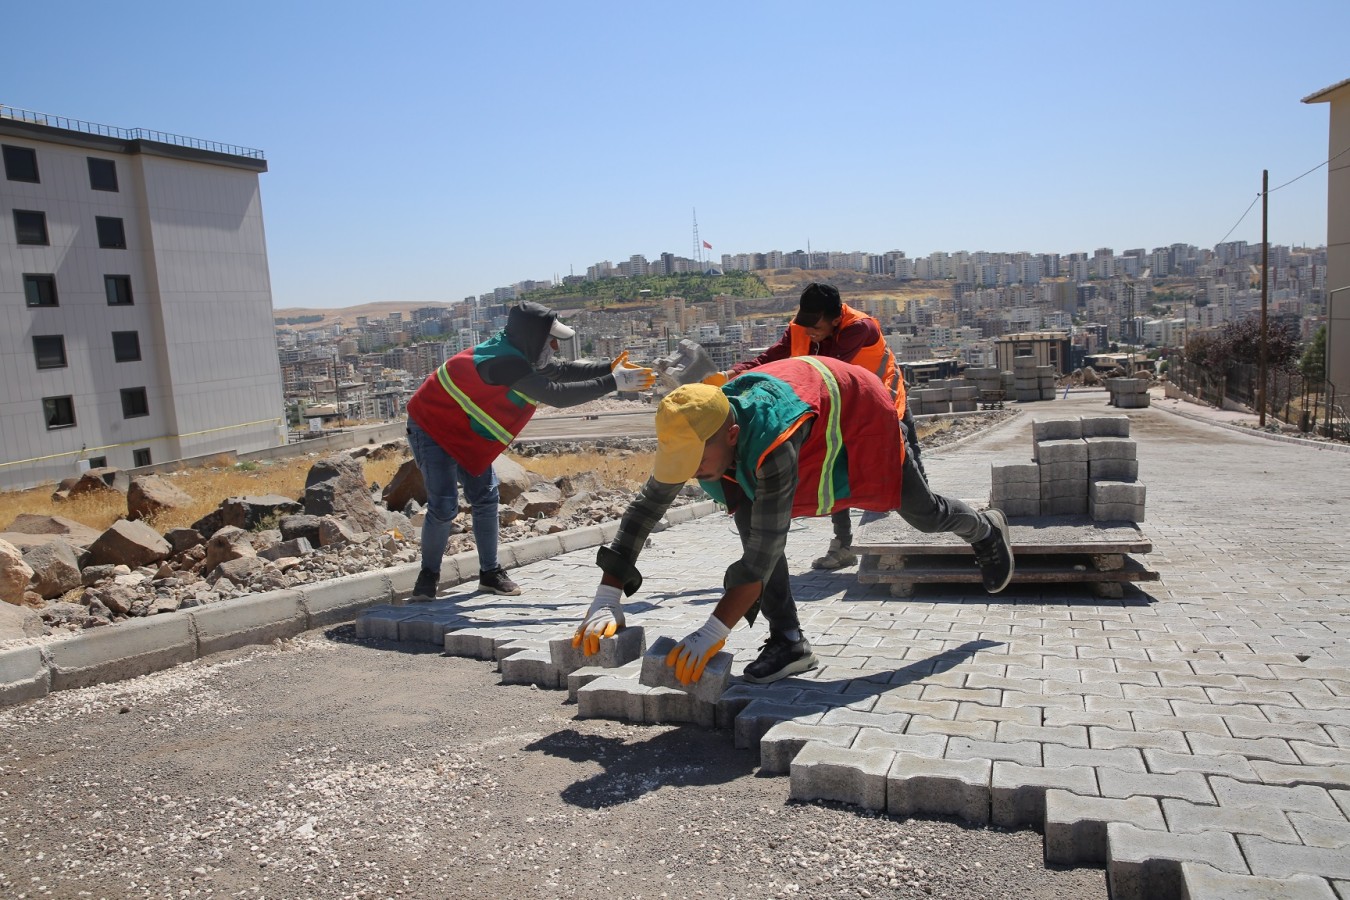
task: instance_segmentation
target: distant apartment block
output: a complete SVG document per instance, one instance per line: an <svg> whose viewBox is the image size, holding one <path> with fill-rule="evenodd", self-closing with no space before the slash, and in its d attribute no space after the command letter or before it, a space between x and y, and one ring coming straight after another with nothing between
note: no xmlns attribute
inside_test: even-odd
<svg viewBox="0 0 1350 900"><path fill-rule="evenodd" d="M272 302L258 176L268 168L260 151L139 129L127 130L0 106L0 137L4 166L0 194L0 305L6 325L0 332L0 488L19 488L66 477L91 466L139 467L175 459L274 446L285 440L280 366L274 343Z"/></svg>

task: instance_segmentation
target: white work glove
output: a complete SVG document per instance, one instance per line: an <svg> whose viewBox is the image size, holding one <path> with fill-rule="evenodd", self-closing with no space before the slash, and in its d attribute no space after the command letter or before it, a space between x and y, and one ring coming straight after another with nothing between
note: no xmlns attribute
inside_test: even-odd
<svg viewBox="0 0 1350 900"><path fill-rule="evenodd" d="M655 374L651 368L639 366L628 361L628 351L623 351L611 364L612 371L616 382L616 390L620 392L637 392L645 390L651 387L655 380Z"/></svg>
<svg viewBox="0 0 1350 900"><path fill-rule="evenodd" d="M702 627L688 636L671 650L666 657L666 664L675 669L676 676L683 685L699 681L707 664L723 647L731 629L711 614Z"/></svg>
<svg viewBox="0 0 1350 900"><path fill-rule="evenodd" d="M620 587L601 584L597 589L594 599L583 621L574 634L571 645L575 648L581 647L584 656L591 656L598 653L601 638L612 636L625 625L622 603L622 591Z"/></svg>

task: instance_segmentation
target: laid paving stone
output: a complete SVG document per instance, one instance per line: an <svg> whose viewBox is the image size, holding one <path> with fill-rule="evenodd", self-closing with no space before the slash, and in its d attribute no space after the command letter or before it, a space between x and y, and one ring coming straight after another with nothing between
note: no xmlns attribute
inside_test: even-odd
<svg viewBox="0 0 1350 900"><path fill-rule="evenodd" d="M1160 830L1165 829L1165 820L1158 801L1152 798L1109 799L1083 796L1059 789L1050 789L1045 794L1044 848L1046 863L1061 865L1104 865L1107 860L1107 825L1113 822L1127 823L1143 829Z"/></svg>
<svg viewBox="0 0 1350 900"><path fill-rule="evenodd" d="M613 676L607 676L597 679L577 690L578 718L599 718L638 723L645 722L644 695L649 689L639 684L636 679Z"/></svg>
<svg viewBox="0 0 1350 900"><path fill-rule="evenodd" d="M1297 763L1299 758L1291 747L1290 742L1276 738L1247 739L1215 737L1211 735L1197 734L1190 736L1189 742L1194 753L1198 756L1212 756L1235 755L1251 760L1263 759L1276 762Z"/></svg>
<svg viewBox="0 0 1350 900"><path fill-rule="evenodd" d="M949 759L979 759L1011 761L1030 766L1042 766L1042 745L1032 742L1008 743L978 740L962 737L950 737L944 756Z"/></svg>
<svg viewBox="0 0 1350 900"><path fill-rule="evenodd" d="M906 713L878 713L867 711L861 711L847 707L830 709L821 719L821 725L849 725L861 728L873 728L902 734L912 717Z"/></svg>
<svg viewBox="0 0 1350 900"><path fill-rule="evenodd" d="M1350 823L1343 819L1331 819L1302 812L1290 812L1287 817L1303 843L1311 846L1327 848L1350 848Z"/></svg>
<svg viewBox="0 0 1350 900"><path fill-rule="evenodd" d="M1217 801L1221 806L1230 807L1268 808L1290 812L1304 812L1334 819L1341 813L1329 792L1323 788L1309 785L1293 786L1266 785L1247 783L1224 777L1210 778L1210 786Z"/></svg>
<svg viewBox="0 0 1350 900"><path fill-rule="evenodd" d="M1249 874L1243 852L1232 835L1216 832L1184 834L1142 829L1127 823L1112 823L1107 826L1108 836L1107 882L1112 900L1153 900L1157 898L1181 896L1183 886L1181 865L1186 862L1201 862L1232 874Z"/></svg>
<svg viewBox="0 0 1350 900"><path fill-rule="evenodd" d="M1327 878L1350 879L1350 853L1346 853L1344 848L1330 848L1275 842L1263 837L1239 834L1237 838L1252 874L1280 878L1286 878L1300 874L1312 875Z"/></svg>
<svg viewBox="0 0 1350 900"><path fill-rule="evenodd" d="M887 808L887 774L895 757L894 752L878 749L862 750L811 743L795 756L790 767L790 798L798 800L828 800L849 803L866 809L883 810Z"/></svg>
<svg viewBox="0 0 1350 900"><path fill-rule="evenodd" d="M562 683L559 671L552 661L551 654L545 650L527 650L512 654L500 662L501 684L528 684L551 690L558 689Z"/></svg>
<svg viewBox="0 0 1350 900"><path fill-rule="evenodd" d="M951 737L964 737L977 740L990 741L995 740L997 723L990 721L962 721L938 719L920 715L914 715L906 729L906 734L939 734Z"/></svg>
<svg viewBox="0 0 1350 900"><path fill-rule="evenodd" d="M1125 798L1136 796L1149 796L1159 798L1171 797L1201 803L1214 804L1215 798L1205 774L1198 772L1181 772L1174 774L1158 774L1131 772L1108 768L1097 769L1097 779L1101 795L1106 797Z"/></svg>
<svg viewBox="0 0 1350 900"><path fill-rule="evenodd" d="M566 684L571 702L577 702L577 691L582 687L601 677L614 676L628 677L637 680L638 670L630 665L614 669L608 669L597 667L586 667L575 670L566 675Z"/></svg>
<svg viewBox="0 0 1350 900"><path fill-rule="evenodd" d="M1122 731L1110 728L1089 726L1089 746L1095 749L1115 749L1123 747L1132 747L1142 749L1153 748L1182 753L1189 751L1186 736L1180 732L1144 733L1132 731Z"/></svg>
<svg viewBox="0 0 1350 900"><path fill-rule="evenodd" d="M450 656L484 660L496 660L496 644L505 634L501 629L489 627L481 628L468 628L446 633L444 641L445 654Z"/></svg>
<svg viewBox="0 0 1350 900"><path fill-rule="evenodd" d="M1142 752L1149 771L1154 773L1173 774L1183 772L1200 772L1205 774L1224 775L1239 779L1256 780L1256 774L1250 762L1243 757L1235 755L1200 756L1189 754L1181 754L1149 748Z"/></svg>
<svg viewBox="0 0 1350 900"><path fill-rule="evenodd" d="M660 686L642 686L646 688L643 694L643 721L649 724L688 723L711 729L716 725L716 709L714 704L701 701L686 691Z"/></svg>
<svg viewBox="0 0 1350 900"><path fill-rule="evenodd" d="M764 700L754 700L744 707L734 719L735 748L750 749L758 753L762 738L773 725L783 721L797 721L807 724L818 724L827 707L816 705L793 705Z"/></svg>
<svg viewBox="0 0 1350 900"><path fill-rule="evenodd" d="M1309 765L1291 765L1258 760L1251 764L1263 783L1277 785L1315 784L1330 788L1350 788L1350 765L1313 766Z"/></svg>
<svg viewBox="0 0 1350 900"><path fill-rule="evenodd" d="M1184 833L1214 831L1265 836L1273 840L1295 843L1300 841L1285 812L1269 807L1238 807L1201 805L1187 801L1168 798L1161 801L1168 831Z"/></svg>
<svg viewBox="0 0 1350 900"><path fill-rule="evenodd" d="M1088 766L1096 768L1106 767L1129 772L1143 772L1147 771L1141 751L1136 748L1123 747L1111 750L1087 749L1046 743L1042 749L1043 765L1049 768L1058 768L1072 766Z"/></svg>
<svg viewBox="0 0 1350 900"><path fill-rule="evenodd" d="M862 728L852 746L856 749L885 749L892 750L899 754L907 754L930 759L941 759L949 739L942 735L918 735L898 734L885 730Z"/></svg>
<svg viewBox="0 0 1350 900"><path fill-rule="evenodd" d="M1026 766L1011 762L994 761L991 780L991 820L993 824L1008 828L1040 825L1045 819L1045 791L1056 788L1087 796L1099 796L1095 769L1084 767L1051 768Z"/></svg>
<svg viewBox="0 0 1350 900"><path fill-rule="evenodd" d="M572 634L550 640L549 649L552 661L563 677L583 667L596 667L612 669L641 658L646 646L645 631L642 626L628 626L609 637L599 639L598 654L587 657L581 647L572 647Z"/></svg>
<svg viewBox="0 0 1350 900"><path fill-rule="evenodd" d="M1269 900L1277 897L1281 900L1337 900L1334 890L1325 879L1309 875L1298 875L1283 879L1228 873L1199 862L1183 862L1181 866L1182 900Z"/></svg>
<svg viewBox="0 0 1350 900"><path fill-rule="evenodd" d="M986 759L936 759L902 753L896 753L887 775L887 812L899 816L924 815L946 815L955 816L973 824L988 824L990 817L990 784L993 761Z"/></svg>
<svg viewBox="0 0 1350 900"><path fill-rule="evenodd" d="M760 741L760 772L764 774L788 774L792 761L808 742L817 742L840 747L851 747L860 730L857 726L827 724L822 717L821 724L810 724L794 721L780 721L769 728Z"/></svg>

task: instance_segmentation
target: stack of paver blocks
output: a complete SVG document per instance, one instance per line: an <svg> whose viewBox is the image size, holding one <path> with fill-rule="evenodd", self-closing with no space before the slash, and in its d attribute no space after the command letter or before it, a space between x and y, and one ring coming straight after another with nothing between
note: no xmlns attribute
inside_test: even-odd
<svg viewBox="0 0 1350 900"><path fill-rule="evenodd" d="M1141 408L1150 406L1150 396L1148 392L1150 381L1146 378L1121 377L1104 379L1109 395L1109 405L1121 408Z"/></svg>
<svg viewBox="0 0 1350 900"><path fill-rule="evenodd" d="M1053 400L1055 395L1055 370L1053 366L1037 365L1035 357L1015 357L1013 375L1014 380L1013 397L1019 402L1029 402L1041 400Z"/></svg>
<svg viewBox="0 0 1350 900"><path fill-rule="evenodd" d="M1138 469L1136 445L1129 437L1129 418L1120 416L1036 420L1033 424L1033 462L1029 464L995 465L992 469L991 505L1004 511L1010 517L1061 515L1088 515L1095 521L1145 521L1145 486L1137 481Z"/></svg>

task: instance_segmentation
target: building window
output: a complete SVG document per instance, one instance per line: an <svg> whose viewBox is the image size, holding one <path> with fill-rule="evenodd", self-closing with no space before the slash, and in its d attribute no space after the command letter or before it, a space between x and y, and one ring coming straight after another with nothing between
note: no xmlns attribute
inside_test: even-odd
<svg viewBox="0 0 1350 900"><path fill-rule="evenodd" d="M145 387L121 389L121 403L124 418L140 417L149 415L148 399Z"/></svg>
<svg viewBox="0 0 1350 900"><path fill-rule="evenodd" d="M109 306L133 305L133 296L130 275L105 275L105 292Z"/></svg>
<svg viewBox="0 0 1350 900"><path fill-rule="evenodd" d="M13 181L39 183L39 178L36 154L35 149L8 145L3 145L3 159L7 179Z"/></svg>
<svg viewBox="0 0 1350 900"><path fill-rule="evenodd" d="M106 456L101 456L99 457L92 457L88 459L90 469L103 468L107 467L107 460Z"/></svg>
<svg viewBox="0 0 1350 900"><path fill-rule="evenodd" d="M48 274L24 274L23 278L26 302L28 307L58 307L58 298L54 275Z"/></svg>
<svg viewBox="0 0 1350 900"><path fill-rule="evenodd" d="M118 331L112 333L113 346L115 362L139 361L142 357L137 331Z"/></svg>
<svg viewBox="0 0 1350 900"><path fill-rule="evenodd" d="M43 398L43 411L47 430L75 426L75 418L72 396L60 396Z"/></svg>
<svg viewBox="0 0 1350 900"><path fill-rule="evenodd" d="M88 157L87 162L91 189L101 191L118 192L119 188L115 161L107 159Z"/></svg>
<svg viewBox="0 0 1350 900"><path fill-rule="evenodd" d="M33 335L32 340L36 362L38 369L46 369L63 368L67 366L67 360L64 345L63 335Z"/></svg>
<svg viewBox="0 0 1350 900"><path fill-rule="evenodd" d="M17 243L24 245L49 245L45 212L15 209L13 212Z"/></svg>
<svg viewBox="0 0 1350 900"><path fill-rule="evenodd" d="M123 218L95 216L99 247L107 249L127 249Z"/></svg>
<svg viewBox="0 0 1350 900"><path fill-rule="evenodd" d="M151 452L149 448L141 448L133 450L133 467L143 467L152 465Z"/></svg>

